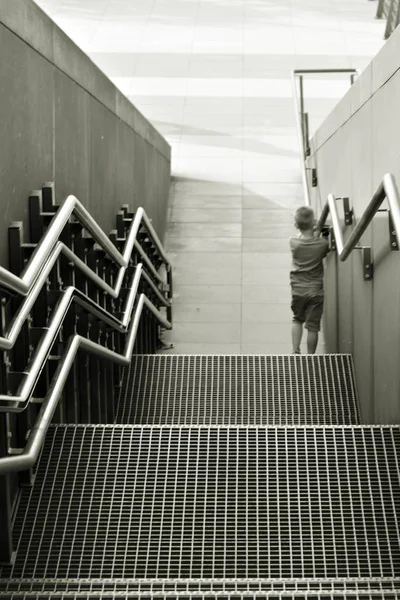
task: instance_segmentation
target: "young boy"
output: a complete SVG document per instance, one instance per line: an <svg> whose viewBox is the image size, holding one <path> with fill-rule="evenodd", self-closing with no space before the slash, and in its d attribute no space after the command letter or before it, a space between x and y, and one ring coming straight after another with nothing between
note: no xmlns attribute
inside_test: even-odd
<svg viewBox="0 0 400 600"><path fill-rule="evenodd" d="M292 254L292 267L290 273L292 296L291 308L293 312L292 333L293 352L299 355L304 323L308 331L307 338L307 349L309 354L314 354L317 346L323 307L324 294L323 287L323 259L329 251L329 244L325 237L319 237L319 232L315 230L315 222L313 210L308 207L299 207L295 213L295 225L299 232L298 236L290 238L290 246Z"/></svg>

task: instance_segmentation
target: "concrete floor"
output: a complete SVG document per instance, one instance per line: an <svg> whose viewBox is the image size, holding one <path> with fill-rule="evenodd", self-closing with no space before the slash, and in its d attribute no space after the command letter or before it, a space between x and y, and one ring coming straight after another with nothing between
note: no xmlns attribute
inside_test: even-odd
<svg viewBox="0 0 400 600"><path fill-rule="evenodd" d="M291 353L288 273L290 262L287 239L292 233L293 208L303 203L299 157L290 76L291 69L348 67L363 68L382 46L384 23L374 19L377 1L364 0L36 0L39 4L100 67L171 143L173 180L171 188L170 217L166 246L174 266L174 328L167 338L174 343L174 353ZM311 128L315 129L348 87L348 79L324 76L306 82L306 107L310 113ZM318 351L325 351L322 339Z"/></svg>

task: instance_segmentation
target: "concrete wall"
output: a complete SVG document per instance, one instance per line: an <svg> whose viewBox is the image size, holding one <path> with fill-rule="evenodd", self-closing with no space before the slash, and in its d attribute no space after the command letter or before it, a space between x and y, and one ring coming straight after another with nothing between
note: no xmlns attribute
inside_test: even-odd
<svg viewBox="0 0 400 600"><path fill-rule="evenodd" d="M379 213L361 240L360 244L372 246L374 259L374 276L371 282L363 281L362 251L356 249L345 263L340 263L334 255L329 258L326 276L326 299L325 330L328 351L350 352L354 356L357 380L364 422L400 423L400 252L390 252L387 213ZM328 194L333 193L337 196L349 196L357 222L385 173L392 173L400 185L400 27L388 41L322 125L313 138L310 166L316 166L318 175L318 187L313 193L312 202L318 213ZM354 225L342 228L346 240Z"/></svg>
<svg viewBox="0 0 400 600"><path fill-rule="evenodd" d="M162 240L165 231L170 172L170 147L157 131L75 44L30 0L0 0L0 79L1 83L0 106L0 199L3 216L2 228L3 232L11 220L22 220L27 224L28 196L31 190L40 188L44 181L55 181L57 200L61 201L69 194L75 194L90 211L106 232L115 226L115 211L126 202L133 207L144 206ZM7 235L0 236L0 264L7 265Z"/></svg>

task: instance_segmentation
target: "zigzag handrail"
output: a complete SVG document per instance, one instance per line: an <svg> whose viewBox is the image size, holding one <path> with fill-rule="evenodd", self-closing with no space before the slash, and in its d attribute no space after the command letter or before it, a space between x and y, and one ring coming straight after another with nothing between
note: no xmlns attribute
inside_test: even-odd
<svg viewBox="0 0 400 600"><path fill-rule="evenodd" d="M141 294L138 301L134 316L131 321L125 346L123 352L120 354L77 334L70 337L52 380L47 394L43 401L41 408L35 423L30 432L26 446L20 454L0 458L0 475L11 472L29 469L34 465L38 457L61 394L78 350L82 349L87 352L125 366L129 365L143 307L147 306L163 325L170 328L171 324L167 321L145 295Z"/></svg>
<svg viewBox="0 0 400 600"><path fill-rule="evenodd" d="M1 394L0 401L5 404L0 407L0 412L22 412L26 407L45 362L64 319L72 302L75 302L119 332L126 333L130 322L134 304L141 278L144 272L141 263L137 265L131 288L127 297L123 316L120 321L72 285L66 288L57 304L46 332L35 351L25 376L18 387L17 394L12 396ZM172 325L143 293L144 301L157 318L166 328L170 329Z"/></svg>
<svg viewBox="0 0 400 600"><path fill-rule="evenodd" d="M39 275L31 288L30 292L14 316L10 324L6 330L4 337L0 337L0 349L5 350L9 350L14 346L22 327L32 308L44 284L59 256L62 253L71 261L90 279L99 287L110 294L113 297L117 297L116 292L117 285L113 288L104 281L80 259L62 242L57 242L50 254ZM164 305L169 307L172 304L166 299L162 295L145 271L142 271L142 275L147 281L159 299Z"/></svg>
<svg viewBox="0 0 400 600"><path fill-rule="evenodd" d="M143 208L139 208L136 212L129 231L122 254L118 250L112 242L78 199L74 195L69 195L57 211L52 220L45 235L36 247L29 261L19 277L0 265L0 285L25 296L29 294L32 286L38 277L57 243L61 244L58 251L64 253L68 259L73 262L80 268L85 267L90 271L83 261L76 256L68 247L58 241L61 233L71 216L73 216L81 223L84 228L90 232L95 240L103 249L120 267L114 288L101 286L113 297L118 297L122 284L126 268L128 267L133 248L136 244L143 258L143 251L136 240L138 231L143 220L169 272L171 271L171 264L152 225ZM154 268L156 278L161 279Z"/></svg>
<svg viewBox="0 0 400 600"><path fill-rule="evenodd" d="M383 176L373 196L348 239L344 245L334 194L329 194L317 224L316 228L321 231L330 212L331 215L338 256L341 261L345 261L354 249L375 215L384 200L387 199L388 202L398 246L400 248L400 196L394 176L388 173Z"/></svg>

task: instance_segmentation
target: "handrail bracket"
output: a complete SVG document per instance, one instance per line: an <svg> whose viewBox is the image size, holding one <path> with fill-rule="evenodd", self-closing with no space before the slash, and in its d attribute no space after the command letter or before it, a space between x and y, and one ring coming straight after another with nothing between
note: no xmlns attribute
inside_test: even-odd
<svg viewBox="0 0 400 600"><path fill-rule="evenodd" d="M389 227L390 247L391 251L398 251L399 249L394 223L391 212L392 211L388 210L388 216L389 220L388 221Z"/></svg>
<svg viewBox="0 0 400 600"><path fill-rule="evenodd" d="M371 247L357 245L377 212L383 212L381 205L386 199L388 207L388 218L391 250L399 250L400 244L400 194L394 176L389 173L384 175L370 201L344 245L336 203L337 199L333 194L329 194L316 226L316 230L322 231L329 213L332 219L331 238L332 249L336 250L340 261L344 262L354 249L363 249L364 280L370 281L373 277L373 270L372 251ZM345 220L346 225L351 223L353 219L353 212L350 208L348 198L342 198L344 204Z"/></svg>
<svg viewBox="0 0 400 600"><path fill-rule="evenodd" d="M363 259L363 272L364 280L367 281L371 281L373 278L373 270L372 251L371 247L365 246L367 247L361 247L362 251Z"/></svg>
<svg viewBox="0 0 400 600"><path fill-rule="evenodd" d="M352 208L350 208L350 202L348 197L344 197L342 198L343 202L344 213L345 223L347 225L351 225L353 222L353 217L354 213Z"/></svg>

